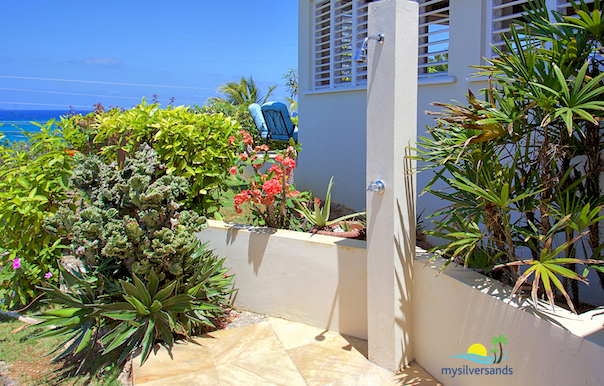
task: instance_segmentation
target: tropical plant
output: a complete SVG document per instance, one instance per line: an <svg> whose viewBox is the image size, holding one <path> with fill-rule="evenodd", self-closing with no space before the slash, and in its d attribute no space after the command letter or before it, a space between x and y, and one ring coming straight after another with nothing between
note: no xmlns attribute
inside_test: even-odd
<svg viewBox="0 0 604 386"><path fill-rule="evenodd" d="M235 105L224 100L210 100L208 104L200 107L196 105L190 109L197 114L218 114L222 113L225 117L229 117L234 119L238 122L240 130L244 130L251 134L257 144L257 142L261 141L258 131L251 115L248 110L248 106L244 105Z"/></svg>
<svg viewBox="0 0 604 386"><path fill-rule="evenodd" d="M288 72L283 75L284 78L286 82L286 86L290 95L292 99L297 97L298 95L298 70L293 68L291 68Z"/></svg>
<svg viewBox="0 0 604 386"><path fill-rule="evenodd" d="M485 91L486 100L479 100L470 91L466 104L434 104L443 108L435 127L429 128L431 137L421 138L416 159L424 161L423 169L437 169L425 190L450 203L433 215L435 228L427 233L445 241L435 249L437 255L479 270L514 285L514 294L532 275L533 279L532 297L536 307L539 289L543 287L549 301L553 306L556 290L565 297L570 308L579 301L579 281L584 281L589 268L598 267L604 258L598 229L604 217L599 215L604 201L599 183L604 166L600 153L604 145L598 123L604 116L604 78L596 53L602 44L600 3L596 1L592 12L584 3L575 7L578 19L552 12L553 23L546 9L532 6L524 17L531 24L523 26L522 36L513 24L504 49L493 48L497 56L478 68L481 75L490 77L489 86ZM601 284L604 289L604 269L597 269ZM582 271L574 267L579 264L587 266Z"/></svg>
<svg viewBox="0 0 604 386"><path fill-rule="evenodd" d="M246 78L242 76L239 82L228 82L218 87L218 92L223 95L226 96L226 101L232 104L249 106L250 104L257 103L261 105L267 101L276 87L277 85L269 86L266 96L262 94L252 77ZM216 101L225 100L221 98L210 98L211 103Z"/></svg>
<svg viewBox="0 0 604 386"><path fill-rule="evenodd" d="M40 133L31 134L26 147L18 149L0 145L0 241L4 250L0 258L0 296L5 306L12 307L17 303L26 304L38 296L40 292L36 286L48 281L56 283L58 262L64 247L60 238L48 234L43 228L43 223L46 218L59 210L61 206L69 205L68 181L73 163L71 152L69 154L59 132L53 130L53 119L44 125L39 125ZM0 133L0 144L3 137Z"/></svg>
<svg viewBox="0 0 604 386"><path fill-rule="evenodd" d="M65 341L59 345L55 351L61 351L56 360L88 350L82 364L88 359L97 341L102 345L101 355L105 356L116 350L120 353L118 363L123 362L139 349L141 364L146 361L154 344L160 342L169 348L173 346L175 335L186 339L208 327L216 328L216 321L227 301L225 295L231 291L232 283L220 261L203 244L197 244L180 278L170 282L161 279L152 268L145 283L134 273L131 280L116 280L97 270L93 275L61 269L67 292L53 285L46 285L43 289L47 295L45 302L61 308L44 311L38 316L45 320L36 327L52 327L38 336L66 336Z"/></svg>
<svg viewBox="0 0 604 386"><path fill-rule="evenodd" d="M293 172L300 146L291 138L287 149L275 151L274 159L268 152L269 148L265 144L253 147L254 140L249 133L241 130L239 139L233 137L230 142L239 147L240 165L231 167L230 172L234 175L240 174L242 180L249 184L249 188L236 194L234 200L236 213L241 213L240 205L246 202L252 203L252 212L250 219L253 225L266 226L279 229L301 229L301 219L295 210L294 198L298 197L301 201L310 195L305 192L298 192L293 184ZM254 170L254 175L248 178L241 176L240 170L245 164ZM263 174L265 164L271 164L270 168Z"/></svg>
<svg viewBox="0 0 604 386"><path fill-rule="evenodd" d="M437 64L429 65L426 69L427 73L432 74L432 73L447 72L448 70L448 59L449 53L445 53L443 54L437 54L428 57L428 64L437 63L446 63L444 64Z"/></svg>
<svg viewBox="0 0 604 386"><path fill-rule="evenodd" d="M298 207L297 211L312 225L319 229L324 229L333 225L354 217L364 216L366 212L359 212L339 217L335 219L329 220L331 201L331 191L333 184L333 177L331 177L328 187L323 208L320 208L320 203L319 199L315 198L314 205L314 213L307 208L306 203L295 200Z"/></svg>
<svg viewBox="0 0 604 386"><path fill-rule="evenodd" d="M293 68L283 75L286 82L286 86L291 96L287 98L290 104L289 109L292 113L298 109L298 103L296 99L298 95L298 70ZM297 125L297 116L296 118L296 122L293 123Z"/></svg>
<svg viewBox="0 0 604 386"><path fill-rule="evenodd" d="M165 165L165 174L186 178L191 188L187 197L183 201L189 208L197 210L204 214L210 215L219 209L221 202L218 197L220 190L226 188L225 178L228 168L234 163L234 153L229 146L228 139L239 127L235 119L218 114L198 114L183 106L161 109L158 104L146 104L143 99L143 103L129 110L123 111L116 109L96 114L94 126L96 131L94 141L103 145L101 153L109 160L121 151L124 155L133 155L142 143L147 143L154 148L160 159Z"/></svg>
<svg viewBox="0 0 604 386"><path fill-rule="evenodd" d="M221 263L204 245L200 245L194 234L205 226L205 218L192 211L184 210L178 199L186 196L188 185L186 178L159 173L164 167L153 149L144 143L132 158L127 157L121 167L114 163L107 165L97 156L77 155L71 185L78 190L79 208L62 207L44 222L44 229L70 247L72 258L80 262L72 270L62 269L63 289L49 284L42 287L47 295L47 301L62 308L44 312L45 324L55 326L52 330L42 335L66 335L69 342L60 357L92 347L97 340L101 342L104 355L118 349L122 353L120 361L139 348L143 350L142 362L148 357L150 346L159 341L170 347L176 334L187 337L207 326L214 327L224 313L232 283Z"/></svg>

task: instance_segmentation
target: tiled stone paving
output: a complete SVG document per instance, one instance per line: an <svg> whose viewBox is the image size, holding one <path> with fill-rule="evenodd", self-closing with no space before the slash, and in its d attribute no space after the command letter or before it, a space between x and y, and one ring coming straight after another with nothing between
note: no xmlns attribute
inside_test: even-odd
<svg viewBox="0 0 604 386"><path fill-rule="evenodd" d="M133 360L133 385L150 386L194 385L215 386L270 385L299 386L340 386L441 385L434 378L414 362L401 373L396 375L366 360L367 342L363 340L276 318L269 318L259 323L215 332L194 339L196 343L180 343L175 345L172 351L172 359L165 348L158 348L141 368L138 357Z"/></svg>

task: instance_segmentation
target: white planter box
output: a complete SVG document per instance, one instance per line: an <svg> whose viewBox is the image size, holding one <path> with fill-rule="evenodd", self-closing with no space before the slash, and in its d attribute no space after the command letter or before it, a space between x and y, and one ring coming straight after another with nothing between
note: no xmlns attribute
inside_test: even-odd
<svg viewBox="0 0 604 386"><path fill-rule="evenodd" d="M198 238L209 245L221 257L226 257L225 266L232 268L229 274L235 274L235 285L234 306L241 309L286 319L360 338L367 340L367 254L365 241L290 231L254 227L208 220L209 227L198 234Z"/></svg>
<svg viewBox="0 0 604 386"><path fill-rule="evenodd" d="M604 310L596 310L580 315L558 308L555 314L551 312L551 308L540 308L538 312L526 301L516 297L510 299L511 288L471 270L451 265L440 275L436 276L445 260L439 258L425 266L429 258L428 253L417 251L414 271L413 298L413 324L414 352L416 361L445 385L604 385L604 315L594 315ZM469 347L474 344L483 344L488 353L494 346L490 340L503 334L508 339L503 348L509 358L498 364L480 364L463 358L449 358L455 355L467 353ZM500 375L475 375L476 368L499 368ZM506 366L508 375L501 373ZM453 369L458 369L457 374L453 375Z"/></svg>

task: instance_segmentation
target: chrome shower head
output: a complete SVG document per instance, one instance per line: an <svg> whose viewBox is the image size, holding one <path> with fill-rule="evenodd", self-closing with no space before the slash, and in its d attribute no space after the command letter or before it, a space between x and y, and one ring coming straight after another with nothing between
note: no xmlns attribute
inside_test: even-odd
<svg viewBox="0 0 604 386"><path fill-rule="evenodd" d="M367 63L367 43L369 39L375 39L377 40L379 44L383 44L384 40L384 36L383 34L379 34L379 35L373 37L369 37L369 36L364 39L354 59L355 63Z"/></svg>

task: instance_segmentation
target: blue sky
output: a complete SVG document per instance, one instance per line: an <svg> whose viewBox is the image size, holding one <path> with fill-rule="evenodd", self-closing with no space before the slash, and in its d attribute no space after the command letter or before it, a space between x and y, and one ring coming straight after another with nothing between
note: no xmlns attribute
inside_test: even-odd
<svg viewBox="0 0 604 386"><path fill-rule="evenodd" d="M91 108L93 104L100 102L105 106L132 107L144 97L149 101L155 93L162 105L166 105L171 97L175 97L175 105L205 103L209 97L217 96L216 89L220 84L252 75L264 94L271 84L277 84L273 100L281 100L288 95L282 74L297 66L297 0L270 0L248 1L241 0L153 1L65 1L31 0L15 1L1 0L0 27L0 108L7 110L40 109L60 109L73 106L79 109Z"/></svg>

